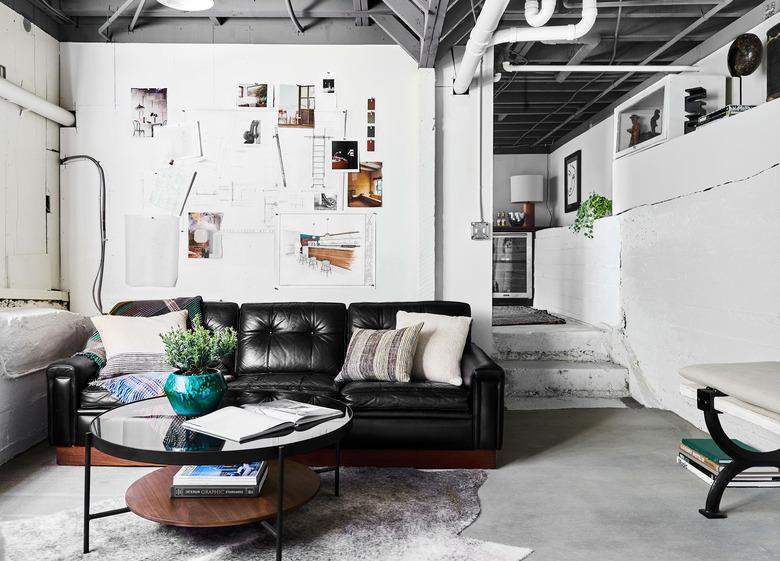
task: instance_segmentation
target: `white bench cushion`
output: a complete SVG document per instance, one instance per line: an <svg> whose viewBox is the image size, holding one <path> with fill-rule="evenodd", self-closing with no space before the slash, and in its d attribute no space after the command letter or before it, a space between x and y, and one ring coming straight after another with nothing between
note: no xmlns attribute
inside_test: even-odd
<svg viewBox="0 0 780 561"><path fill-rule="evenodd" d="M780 413L780 362L755 362L747 363L704 364L683 367L679 372L681 376L700 385L714 388L732 397L776 413Z"/></svg>

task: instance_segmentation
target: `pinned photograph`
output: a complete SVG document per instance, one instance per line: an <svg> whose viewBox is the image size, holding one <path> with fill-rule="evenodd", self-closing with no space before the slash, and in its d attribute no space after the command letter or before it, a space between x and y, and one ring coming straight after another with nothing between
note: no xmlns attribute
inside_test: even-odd
<svg viewBox="0 0 780 561"><path fill-rule="evenodd" d="M367 103L367 108L369 111L373 111L376 109L376 105L375 98L368 98Z"/></svg>
<svg viewBox="0 0 780 561"><path fill-rule="evenodd" d="M334 94L336 90L335 89L335 79L331 78L324 78L322 82L322 89L323 93L330 94Z"/></svg>
<svg viewBox="0 0 780 561"><path fill-rule="evenodd" d="M261 124L259 119L252 119L242 132L242 142L246 145L261 145Z"/></svg>
<svg viewBox="0 0 780 561"><path fill-rule="evenodd" d="M382 162L371 161L373 162L360 162L360 171L348 173L348 207L353 208L369 208L382 206Z"/></svg>
<svg viewBox="0 0 780 561"><path fill-rule="evenodd" d="M312 214L279 214L277 271L279 286L374 286L374 239L374 215L362 213L318 213Z"/></svg>
<svg viewBox="0 0 780 561"><path fill-rule="evenodd" d="M315 85L293 85L285 84L278 87L278 102L277 123L279 127L292 128L314 128L315 118Z"/></svg>
<svg viewBox="0 0 780 561"><path fill-rule="evenodd" d="M314 211L333 211L338 209L338 193L327 193L323 192L314 194Z"/></svg>
<svg viewBox="0 0 780 561"><path fill-rule="evenodd" d="M154 138L155 128L167 125L167 88L131 88L131 97L133 137L146 138Z"/></svg>
<svg viewBox="0 0 780 561"><path fill-rule="evenodd" d="M374 111L369 111L367 114L367 123L370 124L374 124L375 122L375 115L376 115Z"/></svg>
<svg viewBox="0 0 780 561"><path fill-rule="evenodd" d="M222 235L221 228L223 213L209 212L189 212L188 239L188 257L191 259L222 259Z"/></svg>
<svg viewBox="0 0 780 561"><path fill-rule="evenodd" d="M375 140L373 139L368 139L367 142L367 151L370 152L374 152L375 150Z"/></svg>
<svg viewBox="0 0 780 561"><path fill-rule="evenodd" d="M373 125L368 125L367 128L367 135L370 139L371 138L375 137L375 126Z"/></svg>
<svg viewBox="0 0 780 561"><path fill-rule="evenodd" d="M237 106L249 108L265 108L269 106L269 88L268 84L252 83L243 83L238 85L238 89Z"/></svg>
<svg viewBox="0 0 780 561"><path fill-rule="evenodd" d="M359 171L358 161L359 163L358 141L354 140L333 140L331 143L331 169L335 171L341 171L345 172L354 171Z"/></svg>

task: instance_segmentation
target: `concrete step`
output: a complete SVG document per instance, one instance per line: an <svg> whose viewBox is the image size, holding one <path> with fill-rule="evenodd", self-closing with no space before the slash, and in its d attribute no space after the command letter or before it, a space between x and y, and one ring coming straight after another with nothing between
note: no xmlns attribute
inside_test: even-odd
<svg viewBox="0 0 780 561"><path fill-rule="evenodd" d="M567 324L554 325L500 326L493 327L494 355L495 360L551 360L605 362L609 362L609 337L608 333L590 325L567 319Z"/></svg>
<svg viewBox="0 0 780 561"><path fill-rule="evenodd" d="M506 371L506 383L505 398L507 402L517 399L532 397L570 397L618 399L629 396L627 370L623 367L610 362L583 362L552 360L533 361L529 360L507 360L498 362Z"/></svg>

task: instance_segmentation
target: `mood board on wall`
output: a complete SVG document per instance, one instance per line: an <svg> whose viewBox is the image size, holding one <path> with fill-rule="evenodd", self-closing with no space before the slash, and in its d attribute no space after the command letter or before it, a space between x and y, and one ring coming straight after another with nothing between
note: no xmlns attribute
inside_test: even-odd
<svg viewBox="0 0 780 561"><path fill-rule="evenodd" d="M240 51L243 62L253 60L252 52L268 52L269 46L208 46L214 66L198 74L172 61L161 71L149 45L111 45L117 62L111 85L99 75L101 64L89 68L83 61L98 58L105 68L111 61L101 52L105 45L68 45L62 56L73 106L80 120L75 133L63 132L63 153L94 153L107 169L109 226L105 302L195 292L214 298L240 301L306 299L339 300L413 298L417 273L417 143L409 133L416 121L416 69L402 56L392 55L395 76L354 68L342 57L331 57L320 48L272 47L274 51L306 63L287 67L280 56L276 63L238 65L235 53ZM92 258L93 241L88 228L63 226L64 278L76 299L90 278L72 262L73 256ZM72 218L90 212L89 174L68 169L62 177L78 197L63 196L64 212ZM181 46L163 44L159 49L185 57ZM399 271L404 278L386 283L387 271ZM118 63L133 60L132 69ZM82 87L83 77L94 86Z"/></svg>

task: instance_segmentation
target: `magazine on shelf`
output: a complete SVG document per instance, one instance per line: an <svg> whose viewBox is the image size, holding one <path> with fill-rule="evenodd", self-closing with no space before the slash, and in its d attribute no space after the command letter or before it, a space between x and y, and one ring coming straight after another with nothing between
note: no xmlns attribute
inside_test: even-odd
<svg viewBox="0 0 780 561"><path fill-rule="evenodd" d="M261 462L227 465L192 465L182 466L173 478L173 485L188 485L192 484L203 485L256 485L260 479L267 466L266 461Z"/></svg>
<svg viewBox="0 0 780 561"><path fill-rule="evenodd" d="M249 411L292 423L296 426L304 424L344 416L341 410L309 404L287 399L280 399L268 402L255 404L245 404L242 407Z"/></svg>
<svg viewBox="0 0 780 561"><path fill-rule="evenodd" d="M226 485L222 484L218 485L202 484L178 484L174 483L171 487L171 497L177 498L247 498L259 496L269 471L266 463L262 462L259 482L253 485L234 485L230 484Z"/></svg>
<svg viewBox="0 0 780 561"><path fill-rule="evenodd" d="M266 415L259 415L241 407L228 406L203 416L185 421L182 425L185 429L219 438L235 441L240 443L277 432L283 429L292 427L294 423Z"/></svg>

